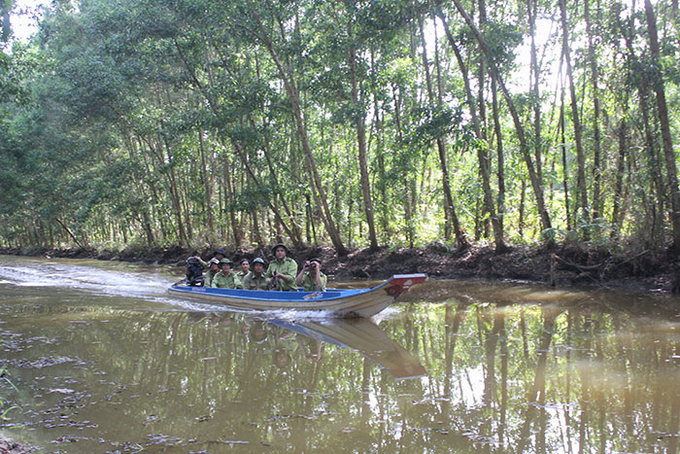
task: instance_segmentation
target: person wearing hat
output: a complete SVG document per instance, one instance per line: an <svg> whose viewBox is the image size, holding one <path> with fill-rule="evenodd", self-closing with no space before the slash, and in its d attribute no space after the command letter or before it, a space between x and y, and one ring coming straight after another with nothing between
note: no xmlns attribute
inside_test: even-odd
<svg viewBox="0 0 680 454"><path fill-rule="evenodd" d="M302 286L304 291L317 291L326 292L327 276L320 271L321 267L321 262L319 258L315 258L305 262L302 269L296 278L295 284L298 286Z"/></svg>
<svg viewBox="0 0 680 454"><path fill-rule="evenodd" d="M226 253L224 249L220 248L219 248L214 251L214 257L210 261L206 262L199 256L201 255L194 255L193 257L200 262L203 267L206 268L210 269L211 264L212 260L217 260L218 265L220 260L226 257ZM209 287L209 284L204 285Z"/></svg>
<svg viewBox="0 0 680 454"><path fill-rule="evenodd" d="M218 272L213 278L211 283L211 287L216 288L222 288L233 289L237 288L236 283L234 278L235 274L231 269L232 261L227 258L223 258L220 262L221 271Z"/></svg>
<svg viewBox="0 0 680 454"><path fill-rule="evenodd" d="M212 258L207 264L209 269L206 272L204 276L204 287L210 287L213 279L215 275L219 272L219 262L216 258Z"/></svg>
<svg viewBox="0 0 680 454"><path fill-rule="evenodd" d="M193 258L197 260L204 268L209 268L209 262L205 262L200 256L201 255L194 255Z"/></svg>
<svg viewBox="0 0 680 454"><path fill-rule="evenodd" d="M269 285L271 289L281 291L298 291L297 286L295 284L295 279L297 272L297 263L287 256L288 250L286 246L280 243L272 247L272 254L276 257L269 265L266 276L269 281Z"/></svg>
<svg viewBox="0 0 680 454"><path fill-rule="evenodd" d="M249 290L268 290L268 281L265 275L264 269L265 263L263 259L258 257L253 260L253 269L244 277L243 282L243 288Z"/></svg>
<svg viewBox="0 0 680 454"><path fill-rule="evenodd" d="M249 273L250 269L250 261L246 258L242 258L239 263L240 270L235 273L235 281L238 288L244 288L243 283L245 276Z"/></svg>

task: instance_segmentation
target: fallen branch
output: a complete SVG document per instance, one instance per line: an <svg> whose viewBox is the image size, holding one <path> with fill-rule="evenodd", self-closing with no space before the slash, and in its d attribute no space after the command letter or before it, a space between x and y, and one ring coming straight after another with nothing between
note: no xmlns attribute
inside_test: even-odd
<svg viewBox="0 0 680 454"><path fill-rule="evenodd" d="M562 258L555 254L553 254L554 258L560 263L568 267L576 270L583 273L587 273L593 271L598 271L607 265L607 261L594 265L581 265L570 262Z"/></svg>
<svg viewBox="0 0 680 454"><path fill-rule="evenodd" d="M646 250L632 257L627 259L622 262L615 265L616 266L621 266L626 264L641 257L649 252L649 250Z"/></svg>
<svg viewBox="0 0 680 454"><path fill-rule="evenodd" d="M79 241L73 232L58 218L56 218L57 223L61 224L60 225L69 235L75 242L80 248L83 248L82 244Z"/></svg>

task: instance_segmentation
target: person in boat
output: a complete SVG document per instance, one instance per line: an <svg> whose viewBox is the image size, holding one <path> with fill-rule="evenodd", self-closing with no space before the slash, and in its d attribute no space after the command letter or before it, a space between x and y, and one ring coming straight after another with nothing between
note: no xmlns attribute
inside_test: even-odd
<svg viewBox="0 0 680 454"><path fill-rule="evenodd" d="M237 288L243 288L243 282L246 276L250 270L250 261L246 258L242 258L239 263L240 270L235 273L235 280L237 284Z"/></svg>
<svg viewBox="0 0 680 454"><path fill-rule="evenodd" d="M205 262L200 256L201 255L195 255L186 260L188 260L192 258L199 262L204 268L208 268L209 266L209 262Z"/></svg>
<svg viewBox="0 0 680 454"><path fill-rule="evenodd" d="M321 270L321 262L319 258L315 258L305 262L302 269L296 278L295 283L298 286L302 286L304 291L317 291L326 292L327 277Z"/></svg>
<svg viewBox="0 0 680 454"><path fill-rule="evenodd" d="M208 269L204 275L204 287L210 287L213 279L215 275L219 272L219 262L216 258L212 258L207 264L208 265Z"/></svg>
<svg viewBox="0 0 680 454"><path fill-rule="evenodd" d="M203 267L206 268L210 269L210 267L212 260L217 260L218 265L220 261L221 260L226 257L226 253L224 249L220 248L219 248L215 250L213 258L210 261L206 262L199 256L201 255L194 255L193 257L199 262L200 262ZM209 283L205 285L205 286L209 286Z"/></svg>
<svg viewBox="0 0 680 454"><path fill-rule="evenodd" d="M203 266L196 258L192 256L186 260L186 283L191 286L200 286L204 285Z"/></svg>
<svg viewBox="0 0 680 454"><path fill-rule="evenodd" d="M221 271L218 272L213 278L211 283L211 287L216 288L236 289L235 274L231 268L232 264L231 260L227 258L223 258L220 262Z"/></svg>
<svg viewBox="0 0 680 454"><path fill-rule="evenodd" d="M268 280L266 277L264 267L265 269L265 263L263 259L259 257L253 260L253 269L244 277L243 282L243 288L249 290L268 290Z"/></svg>
<svg viewBox="0 0 680 454"><path fill-rule="evenodd" d="M226 253L224 249L222 248L217 248L214 253L214 258L215 258L219 261L220 261L226 258Z"/></svg>
<svg viewBox="0 0 680 454"><path fill-rule="evenodd" d="M269 281L269 285L271 289L281 291L298 291L297 286L295 284L295 278L297 274L297 263L287 256L288 250L284 244L280 243L272 247L272 254L276 257L269 265L266 276Z"/></svg>

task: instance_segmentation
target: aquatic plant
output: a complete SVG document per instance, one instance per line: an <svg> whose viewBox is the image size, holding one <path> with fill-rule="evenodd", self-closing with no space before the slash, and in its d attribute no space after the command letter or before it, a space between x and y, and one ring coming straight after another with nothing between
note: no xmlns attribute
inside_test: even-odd
<svg viewBox="0 0 680 454"><path fill-rule="evenodd" d="M12 405L11 402L0 396L0 420L8 420L7 415L12 409L19 408L15 405ZM0 369L0 378L2 378L4 382L8 383L14 390L18 391L18 389L14 383L7 376L7 366L3 365Z"/></svg>

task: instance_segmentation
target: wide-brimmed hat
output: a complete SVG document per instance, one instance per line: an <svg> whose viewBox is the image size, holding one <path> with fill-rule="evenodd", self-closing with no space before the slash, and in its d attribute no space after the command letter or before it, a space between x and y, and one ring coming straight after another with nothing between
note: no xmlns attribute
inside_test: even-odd
<svg viewBox="0 0 680 454"><path fill-rule="evenodd" d="M272 254L276 255L275 254L277 249L280 247L284 248L284 249L288 254L289 250L283 243L279 243L275 245L274 245L271 250Z"/></svg>
<svg viewBox="0 0 680 454"><path fill-rule="evenodd" d="M233 263L230 259L226 258L224 258L220 260L220 265L226 264L233 265Z"/></svg>
<svg viewBox="0 0 680 454"><path fill-rule="evenodd" d="M224 256L226 256L227 255L224 249L223 248L219 248L215 250L214 255L220 254Z"/></svg>
<svg viewBox="0 0 680 454"><path fill-rule="evenodd" d="M254 265L255 263L259 263L263 265L263 266L265 265L265 261L262 258L258 257L254 259L252 263L254 267Z"/></svg>
<svg viewBox="0 0 680 454"><path fill-rule="evenodd" d="M220 261L216 258L213 258L209 260L208 264L209 266L213 264L215 264L219 266Z"/></svg>

